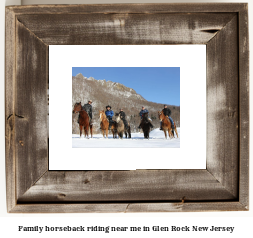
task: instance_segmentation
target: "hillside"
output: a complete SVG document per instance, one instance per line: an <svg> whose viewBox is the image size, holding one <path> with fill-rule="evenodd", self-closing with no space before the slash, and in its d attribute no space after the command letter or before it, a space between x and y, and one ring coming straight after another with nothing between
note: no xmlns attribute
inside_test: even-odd
<svg viewBox="0 0 253 238"><path fill-rule="evenodd" d="M127 120L130 124L132 132L136 132L140 121L139 112L143 106L149 110L149 116L152 118L155 128L159 127L159 120L157 117L157 112L163 109L163 103L158 103L150 102L146 100L139 94L133 89L127 87L122 84L104 80L97 80L91 77L89 78L85 77L81 74L72 77L72 109L76 102L81 102L83 106L90 98L93 102L92 105L93 109L94 133L99 133L99 123L100 125L99 116L99 110L105 110L105 105L110 105L114 113L120 111L118 110L122 107L127 116ZM180 107L176 106L172 106L168 105L172 112L172 118L176 123L177 127L180 127ZM79 134L79 129L77 121L78 115L73 113L72 120L72 134Z"/></svg>

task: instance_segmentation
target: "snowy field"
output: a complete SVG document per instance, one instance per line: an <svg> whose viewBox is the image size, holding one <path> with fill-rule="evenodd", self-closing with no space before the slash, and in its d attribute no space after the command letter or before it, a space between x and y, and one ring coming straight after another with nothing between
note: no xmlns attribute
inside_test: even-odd
<svg viewBox="0 0 253 238"><path fill-rule="evenodd" d="M93 138L87 139L82 135L82 139L79 134L72 134L72 148L180 148L180 128L177 128L179 138L165 139L164 132L157 128L150 132L150 139L144 139L144 134L139 132L140 133L132 133L131 136L133 138L125 138L125 134L123 139L113 139L111 134L108 135L108 139L103 138L102 134L97 134L93 135Z"/></svg>

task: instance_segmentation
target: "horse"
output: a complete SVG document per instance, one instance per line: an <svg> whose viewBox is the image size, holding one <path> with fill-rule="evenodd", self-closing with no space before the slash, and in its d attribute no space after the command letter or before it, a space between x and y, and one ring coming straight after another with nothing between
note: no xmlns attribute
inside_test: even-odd
<svg viewBox="0 0 253 238"><path fill-rule="evenodd" d="M89 140L89 136L88 132L90 127L90 131L91 137L92 139L92 125L90 125L89 121L89 117L86 111L82 109L81 101L80 103L76 103L74 106L73 113L79 113L79 121L80 135L80 139L82 135L82 131L84 127L85 138L86 136Z"/></svg>
<svg viewBox="0 0 253 238"><path fill-rule="evenodd" d="M103 135L104 138L105 136L105 132L106 134L107 139L108 137L109 126L109 122L105 114L104 110L100 111L99 110L100 118L100 127L102 131ZM111 130L113 137L113 138L117 138L116 123L117 122L113 121L111 126Z"/></svg>
<svg viewBox="0 0 253 238"><path fill-rule="evenodd" d="M124 138L123 137L123 133L125 130L124 123L122 119L121 120L120 115L121 114L117 113L115 115L115 120L116 124L117 134L118 134L120 139Z"/></svg>
<svg viewBox="0 0 253 238"><path fill-rule="evenodd" d="M109 122L104 111L104 110L100 111L99 110L100 120L100 127L102 131L103 135L104 139L106 135L106 138L108 138L108 134Z"/></svg>
<svg viewBox="0 0 253 238"><path fill-rule="evenodd" d="M159 119L162 123L162 128L164 132L166 140L167 138L167 130L168 132L168 136L171 138L175 137L174 136L172 132L172 127L170 119L166 116L164 115L163 111L158 111L158 115ZM174 121L174 126L175 128L174 130L176 133L178 139L177 127L176 129L176 124Z"/></svg>
<svg viewBox="0 0 253 238"><path fill-rule="evenodd" d="M144 138L145 138L149 139L149 135L151 126L148 116L148 111L147 113L143 113L142 118L140 125L140 126L142 129L144 133Z"/></svg>
<svg viewBox="0 0 253 238"><path fill-rule="evenodd" d="M131 130L129 122L128 123L128 128L126 128L122 119L121 118L120 114L118 113L115 114L116 120L116 126L117 132L119 135L118 131L122 131L122 135L121 139L123 137L123 133L125 133L125 138L131 138ZM124 129L122 129L122 121L123 123Z"/></svg>
<svg viewBox="0 0 253 238"><path fill-rule="evenodd" d="M126 139L128 134L128 138L131 138L131 131L130 124L128 121L128 126L127 130L126 127L124 131L125 133L125 134Z"/></svg>
<svg viewBox="0 0 253 238"><path fill-rule="evenodd" d="M117 126L116 121L112 121L111 130L112 134L114 139L117 138Z"/></svg>

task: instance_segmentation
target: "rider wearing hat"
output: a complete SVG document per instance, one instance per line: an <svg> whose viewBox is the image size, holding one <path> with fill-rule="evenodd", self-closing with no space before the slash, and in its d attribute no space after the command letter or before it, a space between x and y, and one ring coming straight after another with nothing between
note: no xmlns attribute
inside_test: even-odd
<svg viewBox="0 0 253 238"><path fill-rule="evenodd" d="M92 105L92 100L88 100L88 103L83 106L82 109L86 111L89 116L89 122L91 126L93 122L92 121L92 107L91 103ZM78 118L78 122L79 124L79 120L80 114Z"/></svg>
<svg viewBox="0 0 253 238"><path fill-rule="evenodd" d="M112 118L114 114L115 113L111 110L111 106L109 104L108 106L107 104L105 113L107 117L107 118L109 121L109 129L110 131L111 127L113 120L112 122Z"/></svg>
<svg viewBox="0 0 253 238"><path fill-rule="evenodd" d="M119 114L120 114L120 118L122 119L124 123L125 129L128 129L128 124L125 118L126 116L125 111L124 113L123 108L121 108Z"/></svg>

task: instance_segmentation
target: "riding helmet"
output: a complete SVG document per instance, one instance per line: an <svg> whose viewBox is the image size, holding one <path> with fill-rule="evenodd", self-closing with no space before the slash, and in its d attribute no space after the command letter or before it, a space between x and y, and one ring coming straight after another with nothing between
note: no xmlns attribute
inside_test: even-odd
<svg viewBox="0 0 253 238"><path fill-rule="evenodd" d="M111 106L109 104L108 106L107 104L106 109L109 107L111 110Z"/></svg>

